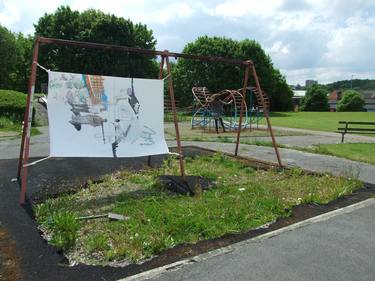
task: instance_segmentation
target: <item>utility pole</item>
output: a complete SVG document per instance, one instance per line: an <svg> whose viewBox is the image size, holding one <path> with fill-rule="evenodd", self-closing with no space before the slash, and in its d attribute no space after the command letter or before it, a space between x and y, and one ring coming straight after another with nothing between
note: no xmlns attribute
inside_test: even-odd
<svg viewBox="0 0 375 281"><path fill-rule="evenodd" d="M351 75L351 90L353 88L352 85L353 75Z"/></svg>

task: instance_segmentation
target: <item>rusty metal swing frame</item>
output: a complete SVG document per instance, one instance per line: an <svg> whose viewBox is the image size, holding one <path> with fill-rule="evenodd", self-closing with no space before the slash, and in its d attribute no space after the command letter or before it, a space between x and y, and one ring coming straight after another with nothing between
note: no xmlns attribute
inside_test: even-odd
<svg viewBox="0 0 375 281"><path fill-rule="evenodd" d="M159 79L163 79L163 74L164 64L166 64L168 83L169 93L172 107L174 126L175 126L177 147L179 156L180 172L183 180L186 179L183 153L182 149L177 117L172 75L171 72L170 57L204 61L212 61L235 65L245 66L245 71L243 85L243 98L241 104L239 124L237 135L235 151L234 155L237 156L239 147L240 137L246 93L250 72L254 79L258 93L262 93L259 81L254 64L251 60L244 61L220 57L206 56L169 52L168 50L162 51L152 50L116 45L58 39L41 37L37 37L34 45L32 62L28 88L28 92L24 118L24 124L21 143L17 174L17 178L20 183L21 187L19 198L19 203L24 205L26 195L30 141L30 137L34 94L38 63L39 49L40 45L49 45L66 46L97 49L110 50L145 55L160 56L161 58L159 73ZM282 164L269 118L268 107L264 109L264 114L267 121L267 126L271 136L277 159L279 166L282 167ZM263 94L259 98L263 106L264 102Z"/></svg>

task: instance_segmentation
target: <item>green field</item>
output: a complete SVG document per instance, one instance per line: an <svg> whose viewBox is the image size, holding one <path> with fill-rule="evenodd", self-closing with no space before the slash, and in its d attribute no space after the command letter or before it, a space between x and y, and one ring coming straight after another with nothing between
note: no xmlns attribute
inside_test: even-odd
<svg viewBox="0 0 375 281"><path fill-rule="evenodd" d="M364 162L369 163L375 165L375 143L345 143L343 144L322 144L317 146L310 151L312 152L322 154L332 155L345 158L356 161Z"/></svg>
<svg viewBox="0 0 375 281"><path fill-rule="evenodd" d="M375 112L270 112L271 121L272 125L285 127L327 131L333 132L337 130L339 121L352 121L371 122L375 122ZM265 123L265 119L262 119L261 123Z"/></svg>

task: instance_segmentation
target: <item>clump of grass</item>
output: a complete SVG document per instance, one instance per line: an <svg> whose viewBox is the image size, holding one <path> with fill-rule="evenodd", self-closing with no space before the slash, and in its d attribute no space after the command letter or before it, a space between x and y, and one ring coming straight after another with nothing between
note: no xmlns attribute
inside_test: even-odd
<svg viewBox="0 0 375 281"><path fill-rule="evenodd" d="M71 249L75 244L78 232L80 225L76 214L73 212L59 209L51 212L51 205L47 204L42 204L37 207L36 215L42 226L49 232L50 236L49 242L53 245L60 249L65 251Z"/></svg>
<svg viewBox="0 0 375 281"><path fill-rule="evenodd" d="M106 177L102 183L91 184L85 189L74 195L65 195L59 198L49 200L36 210L38 220L43 226L53 213L63 211L85 215L109 211L130 217L125 221L91 220L83 222L77 233L77 244L71 251L80 252L81 262L87 262L84 257L89 256L94 257L98 263L105 264L109 262L125 260L136 262L146 259L176 245L184 243L196 243L197 241L219 237L229 233L235 233L249 230L282 217L289 216L292 207L299 204L312 202L323 204L352 191L361 186L360 182L326 175L313 176L305 174L302 170L256 170L222 154L186 159L186 173L190 175L203 176L214 181L216 187L193 197L173 194L157 185L157 177L166 174L178 174L179 168L178 161L167 159L161 168L148 169L138 172L123 171L114 175ZM56 229L66 229L65 225L72 223L71 218L64 223L60 223L58 228L50 227L53 234L61 231Z"/></svg>
<svg viewBox="0 0 375 281"><path fill-rule="evenodd" d="M88 236L86 240L85 239L85 244L87 248L88 252L93 253L97 252L101 252L108 251L110 248L109 242L107 237L106 236L102 234L98 234L94 233L94 234Z"/></svg>
<svg viewBox="0 0 375 281"><path fill-rule="evenodd" d="M313 147L314 153L329 155L333 155L327 148L319 144L318 144Z"/></svg>

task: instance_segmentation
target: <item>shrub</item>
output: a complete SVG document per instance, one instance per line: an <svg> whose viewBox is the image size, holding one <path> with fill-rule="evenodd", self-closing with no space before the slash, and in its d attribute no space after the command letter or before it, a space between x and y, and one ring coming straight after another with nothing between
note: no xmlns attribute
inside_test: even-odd
<svg viewBox="0 0 375 281"><path fill-rule="evenodd" d="M302 100L302 104L301 109L303 111L328 111L329 107L327 94L328 94L327 90L323 87L319 85L313 85L308 88L308 89L305 96Z"/></svg>
<svg viewBox="0 0 375 281"><path fill-rule="evenodd" d="M8 129L13 130L11 129L15 130L19 128L19 126L17 126L8 118L1 116L0 117L0 129Z"/></svg>
<svg viewBox="0 0 375 281"><path fill-rule="evenodd" d="M23 93L11 90L0 90L0 115L6 118L15 123L22 123L24 116L27 95ZM35 109L33 109L33 120L35 113Z"/></svg>
<svg viewBox="0 0 375 281"><path fill-rule="evenodd" d="M343 93L343 97L338 103L337 107L337 111L363 111L363 107L365 102L362 96L359 92L352 90L348 90Z"/></svg>

